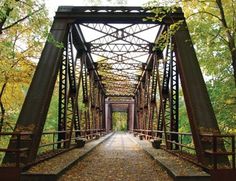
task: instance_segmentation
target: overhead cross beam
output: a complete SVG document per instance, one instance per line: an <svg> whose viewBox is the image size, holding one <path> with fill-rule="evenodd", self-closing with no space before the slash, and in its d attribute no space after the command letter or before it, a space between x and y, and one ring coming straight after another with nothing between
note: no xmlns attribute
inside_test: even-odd
<svg viewBox="0 0 236 181"><path fill-rule="evenodd" d="M67 19L74 20L78 23L119 23L124 24L122 23L127 23L146 24L144 23L150 24L151 21L142 21L145 19L143 18L152 17L156 14L153 13L149 10L142 7L131 7L117 6L113 7L85 6L78 6L80 7L72 6L60 6L57 11L56 14L56 18L59 19ZM181 20L183 19L183 15L182 11L179 9L173 13L169 16L164 17L162 21L156 22L153 24L172 24L174 20L175 21ZM162 9L162 7L159 8Z"/></svg>

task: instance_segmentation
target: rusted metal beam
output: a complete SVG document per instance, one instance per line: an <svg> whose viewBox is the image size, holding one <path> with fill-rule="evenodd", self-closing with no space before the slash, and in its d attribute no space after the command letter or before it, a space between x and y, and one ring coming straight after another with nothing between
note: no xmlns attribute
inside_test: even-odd
<svg viewBox="0 0 236 181"><path fill-rule="evenodd" d="M140 86L142 80L143 81L145 79L145 75L148 70L152 70L153 68L153 63L154 59L156 61L155 59L159 59L158 60L162 58L163 56L162 51L164 51L159 49L155 50L154 49L154 43L150 49L150 54L147 60L147 62L146 66L145 66L143 71L139 80L139 82L136 88L135 93L136 93ZM156 42L158 42L164 32L166 32L167 28L166 30L166 25L161 25L156 36L155 41Z"/></svg>
<svg viewBox="0 0 236 181"><path fill-rule="evenodd" d="M22 162L25 163L33 161L36 157L40 141L50 102L61 61L62 53L63 49L58 47L54 44L50 42L46 42L46 44L44 48L38 64L33 78L21 111L15 127L14 131L33 131L33 136L25 140L24 146L30 149L29 153L23 158L21 158ZM63 20L55 20L50 31L55 40L59 42L65 42L66 40L68 29L67 25L69 21ZM4 158L4 162L16 162L14 155L7 153ZM9 148L13 148L16 146L14 138L12 138L9 145Z"/></svg>
<svg viewBox="0 0 236 181"><path fill-rule="evenodd" d="M179 75L176 60L172 39L171 37L170 45L171 43L171 47L170 52L171 50L170 57L170 96L169 94L170 102L170 131L177 132L178 132L179 128ZM171 139L171 141L175 141L177 144L179 141L178 135L170 135ZM171 144L171 149L179 149L178 145L175 145Z"/></svg>
<svg viewBox="0 0 236 181"><path fill-rule="evenodd" d="M79 26L75 24L73 26L73 41L75 48L76 46L77 51L83 53L85 57L84 58L85 63L87 67L85 68L89 69L86 71L90 70L94 71L96 81L97 80L100 80L100 78L97 71L95 67L95 65L92 58L90 53L90 49L87 43L86 42L82 32ZM105 95L105 91L100 81L99 81L99 85Z"/></svg>
<svg viewBox="0 0 236 181"><path fill-rule="evenodd" d="M127 101L113 101L107 100L109 101L105 101L105 103L110 104L134 104L134 103L133 99L131 102L131 100Z"/></svg>
<svg viewBox="0 0 236 181"><path fill-rule="evenodd" d="M63 146L68 148L70 147L72 131L73 131L73 127L77 130L79 126L79 120L78 99L77 100L78 92L77 84L76 71L76 62L74 57L72 44L73 40L72 33L72 28L70 25L69 32L67 38L66 46L64 47L64 51L60 69L59 84L59 99L58 120L58 131L68 131L65 133L61 133L58 137L58 141L65 140L65 139L69 140ZM61 143L59 143L57 147L61 147ZM68 82L70 84L67 86ZM75 134L78 135L78 133Z"/></svg>
<svg viewBox="0 0 236 181"><path fill-rule="evenodd" d="M189 32L187 27L186 22L183 22L178 30L174 35L174 39L176 50L177 60L177 64L180 75L184 96L188 115L189 119L197 156L199 161L204 164L209 162L204 154L204 150L209 148L211 146L207 140L201 139L200 134L211 133L220 134L220 131L217 122L210 100L204 80L199 65L193 46ZM227 163L227 159L225 156L222 162ZM218 147L224 150L223 144Z"/></svg>
<svg viewBox="0 0 236 181"><path fill-rule="evenodd" d="M166 24L170 24L174 22L172 21L177 21L183 19L183 13L180 8L175 12L167 15L167 16L163 18L161 22L155 22L155 23L150 20L144 21L142 20L145 18L154 16L155 14L150 11L150 10L140 7L130 7L118 6L114 7L84 6L78 6L80 7L72 6L60 6L57 11L56 16L58 18L64 19L66 18L70 18L76 20L80 23L140 23L144 24L146 23L161 24L165 23ZM165 7L154 7L157 8L162 9Z"/></svg>

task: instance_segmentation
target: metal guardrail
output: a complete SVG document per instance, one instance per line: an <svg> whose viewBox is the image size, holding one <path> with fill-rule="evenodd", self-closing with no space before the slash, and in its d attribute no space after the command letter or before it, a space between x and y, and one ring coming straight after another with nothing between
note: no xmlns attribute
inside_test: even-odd
<svg viewBox="0 0 236 181"><path fill-rule="evenodd" d="M30 132L11 132L13 133L6 132L2 132L1 131L0 136L11 136L15 139L16 139L16 147L15 149L5 148L0 148L0 152L4 152L7 153L5 152L15 153L16 157L16 162L15 167L20 167L20 154L24 152L28 151L28 148L21 148L21 144L22 136L30 136L33 134ZM14 138L15 136L16 138Z"/></svg>
<svg viewBox="0 0 236 181"><path fill-rule="evenodd" d="M164 131L152 130L146 130L138 129L140 130L134 129L133 131L138 133L139 134L143 135L145 137L149 137L149 139L158 139L163 141L167 141L165 142L172 144L177 145L179 146L181 151L182 151L184 147L185 148L191 150L195 150L195 148L187 145L183 143L183 137L185 136L192 137L192 134L190 133L171 132L166 132L167 135L178 135L179 137L179 141L181 142L177 142L166 139L168 140L166 140L164 136L163 138Z"/></svg>
<svg viewBox="0 0 236 181"><path fill-rule="evenodd" d="M52 137L52 142L50 143L42 144L38 147L41 148L51 146L52 146L52 150L55 150L55 145L63 143L66 143L70 141L75 141L76 139L83 138L87 138L85 139L89 140L93 139L95 135L101 134L105 132L105 129L92 129L88 130L75 130L71 133L75 133L73 134L76 135L76 133L80 133L80 136L75 136L70 139L65 139L61 141L56 141L56 136L58 136L60 134L66 134L71 132L69 131L47 131L43 132L42 137L47 135L51 135Z"/></svg>
<svg viewBox="0 0 236 181"><path fill-rule="evenodd" d="M0 167L17 167L17 168L21 167L21 160L20 155L25 152L29 151L29 149L25 147L22 147L22 140L23 142L25 136L33 136L33 133L31 132L1 132L0 135L1 138L5 136L11 136L11 139L16 139L16 146L14 149L10 148L4 148L0 147L0 153L5 153L9 152L15 154L16 162L14 165L10 164L11 165L5 164L7 165L0 165ZM89 130L74 130L73 133L74 137L71 138L71 140L75 141L78 139L82 138L86 138L87 140L91 140L96 138L96 136L105 134L106 131L103 129L91 129ZM44 136L51 135L52 137L52 142L47 143L43 144L40 144L39 149L41 148L48 147L52 146L51 150L53 151L56 150L56 146L59 144L64 144L70 141L70 139L66 139L59 141L57 140L57 136L60 134L65 134L70 132L68 131L45 131L44 133L43 131L42 137ZM75 137L76 133L80 133L80 136L76 136Z"/></svg>
<svg viewBox="0 0 236 181"><path fill-rule="evenodd" d="M206 150L204 151L206 155L209 155L212 159L213 164L211 168L206 168L208 169L212 169L216 170L221 168L218 167L218 157L223 156L230 156L231 167L225 168L223 169L234 169L235 171L236 164L235 157L236 153L235 149L235 135L224 134L220 135L214 134L201 134L200 136L203 138L208 138L210 143L212 143L212 146L210 150ZM144 137L147 139L158 139L170 144L176 145L180 148L178 150L182 152L184 148L188 150L196 151L194 146L190 146L184 143L184 137L192 137L191 133L170 132L159 131L157 130L152 130L134 129L133 132L134 132L139 135L139 136ZM223 150L219 150L217 147L220 143L225 142L224 138L227 138L231 140L226 142L231 146L228 146L228 150L227 149ZM168 139L168 138L172 137L169 135L178 135L179 141L180 142L176 142ZM167 135L167 140L165 136L165 135ZM167 149L167 145L165 145Z"/></svg>
<svg viewBox="0 0 236 181"><path fill-rule="evenodd" d="M205 154L210 155L212 157L213 161L213 169L217 170L218 169L218 157L221 156L230 156L232 157L231 164L231 168L234 169L235 169L235 135L223 135L205 134L200 135L203 137L207 137L211 139L212 145L212 149L210 150L205 150ZM231 151L225 150L219 150L217 145L219 145L219 142L222 142L224 138L229 138L231 143Z"/></svg>

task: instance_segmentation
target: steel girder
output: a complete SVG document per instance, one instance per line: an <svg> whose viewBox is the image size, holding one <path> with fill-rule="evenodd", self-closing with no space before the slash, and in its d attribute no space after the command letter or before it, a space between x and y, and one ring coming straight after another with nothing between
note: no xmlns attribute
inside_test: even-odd
<svg viewBox="0 0 236 181"><path fill-rule="evenodd" d="M167 43L167 46L165 50L165 55L163 58L164 61L159 63L157 70L158 81L159 89L159 112L158 116L157 129L161 131L165 130L165 139L166 139L173 141L178 142L178 135L172 135L166 134L167 130L169 132L178 132L179 112L178 94L179 88L179 81L177 68L176 64L175 53L173 50L174 45L172 41L172 38L170 38ZM166 144L168 148L173 149L173 145L168 143ZM178 146L176 146L175 149L178 149Z"/></svg>
<svg viewBox="0 0 236 181"><path fill-rule="evenodd" d="M64 53L61 65L60 73L59 88L59 99L58 130L61 131L68 131L62 135L58 135L58 141L64 140L68 140L64 145L64 147L69 148L71 140L72 133L73 127L76 131L80 129L80 123L78 101L78 93L79 87L78 85L80 77L76 76L76 66L79 62L75 60L73 52L73 45L72 26L70 26L69 32L68 34L67 45L64 49ZM79 132L77 132L75 136L79 136ZM58 147L62 146L59 143ZM67 85L69 82L69 86Z"/></svg>
<svg viewBox="0 0 236 181"><path fill-rule="evenodd" d="M175 46L176 54L177 65L180 76L186 107L188 115L194 143L196 149L196 153L199 161L204 164L208 164L212 161L208 159L204 153L204 150L208 149L210 146L209 142L201 137L201 134L220 134L220 132L214 112L211 103L204 80L197 59L191 39L185 20L181 25L177 32L173 36ZM228 164L228 158L224 156L221 156L218 161L224 164ZM219 146L220 149L225 150L223 142Z"/></svg>
<svg viewBox="0 0 236 181"><path fill-rule="evenodd" d="M151 27L155 27L158 25L139 25L133 24L125 26L126 27L119 28L114 25L106 24L83 24L81 25L87 27L99 32L104 35L89 42L91 46L90 49L92 55L97 55L103 59L97 61L97 68L100 75L105 75L102 81L108 94L116 94L124 92L131 94L133 94L136 87L134 85L138 83L138 82L132 80L138 76L137 72L142 70L142 64L139 60L143 55L147 55L149 51L150 47L149 42L135 35L141 32L146 31ZM116 76L116 79L120 79L120 81L110 83L106 78L113 77ZM139 67L132 65L139 63ZM127 85L121 85L125 81Z"/></svg>
<svg viewBox="0 0 236 181"><path fill-rule="evenodd" d="M25 131L29 131L33 133L32 137L27 138L21 145L29 149L29 153L25 155L21 155L21 159L22 163L27 163L31 162L35 160L40 142L41 137L49 106L54 87L56 80L58 71L60 67L63 50L50 42L46 42L45 46L43 50L33 78L18 119L14 130L17 132ZM56 20L53 24L51 30L52 35L57 41L65 43L67 39L68 30L68 26L69 20ZM4 162L15 162L16 160L13 154L7 153L4 158ZM16 147L16 141L13 136L8 147L12 149Z"/></svg>
<svg viewBox="0 0 236 181"><path fill-rule="evenodd" d="M96 64L88 66L92 69L97 69L102 84L106 90L106 95L125 96L134 96L135 90L138 83L138 78L142 72L143 63L146 61L146 58L153 47L154 38L152 41L142 38L141 34L155 28L159 28L159 24L168 23L173 20L177 20L181 19L182 13L181 11L177 11L169 16L164 18L162 22L154 23L150 21L143 21L144 17L152 16L151 11L138 7L126 8L128 7L118 7L114 8L110 7L82 7L78 8L74 7L59 7L57 14L56 13L57 18L76 18L77 29L78 35L77 42L84 44L81 48L86 47L87 51L93 56L88 59L94 58L88 62L91 62L95 61ZM91 29L93 34L100 34L95 38L93 38L85 43L86 38L82 35ZM112 78L116 78L116 82L109 82ZM121 84L125 81L126 85ZM119 25L123 23L123 26ZM124 14L126 15L124 19Z"/></svg>
<svg viewBox="0 0 236 181"><path fill-rule="evenodd" d="M79 60L75 61L73 57L73 44L72 29L75 28L72 24L68 35L67 47L65 49L65 54L63 57L60 71L59 108L59 118L58 131L68 131L58 137L58 141L64 140L68 140L64 147L68 148L70 145L71 137L73 128L79 131L81 126L79 119L78 94L79 96L80 83L82 80L83 100L87 107L87 113L85 113L85 128L100 129L102 125L102 120L101 113L104 105L101 104L104 98L103 93L96 78L95 73L92 69L89 70L87 66L87 57L86 53L82 52L78 52L80 61ZM76 136L80 136L80 132L76 132ZM78 71L80 65L80 72L76 73L76 69ZM61 147L61 143L57 146ZM76 65L80 63L78 67Z"/></svg>
<svg viewBox="0 0 236 181"><path fill-rule="evenodd" d="M143 21L144 18L151 17L155 15L149 10L142 7L131 7L117 6L113 7L85 6L62 6L60 7L59 7L56 13L56 18L63 19L70 19L75 21L79 23L133 23L138 24L149 23L152 21ZM161 22L155 22L159 24L165 23L163 24L172 24L174 19L174 21L182 20L183 18L183 14L180 8L177 11L163 18ZM159 8L162 9L162 7Z"/></svg>

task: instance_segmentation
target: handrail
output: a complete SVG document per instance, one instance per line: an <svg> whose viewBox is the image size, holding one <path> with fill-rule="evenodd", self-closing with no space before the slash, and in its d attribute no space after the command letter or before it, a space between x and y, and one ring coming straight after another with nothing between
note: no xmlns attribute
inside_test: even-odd
<svg viewBox="0 0 236 181"><path fill-rule="evenodd" d="M33 133L31 132L0 132L0 137L1 135L4 136L11 136L20 135L24 136L25 135L33 135Z"/></svg>
<svg viewBox="0 0 236 181"><path fill-rule="evenodd" d="M16 148L2 148L1 147L0 152L11 152L16 154L16 162L15 167L20 167L20 154L23 152L25 152L29 150L28 148L21 148L21 140L22 136L25 136L32 135L32 132L11 132L13 133L7 132L2 132L1 131L0 136L16 136Z"/></svg>
<svg viewBox="0 0 236 181"><path fill-rule="evenodd" d="M201 134L201 136L206 137L210 137L212 140L212 145L213 143L212 150L205 150L204 152L207 154L212 156L213 158L213 169L218 169L217 162L218 164L218 157L221 156L232 156L232 169L236 170L235 169L235 139L235 135L229 134ZM231 145L231 150L230 152L226 150L218 150L217 145L218 145L217 142L219 139L217 138L231 138L231 142L232 146ZM222 140L223 139L219 140L222 141Z"/></svg>
<svg viewBox="0 0 236 181"><path fill-rule="evenodd" d="M62 143L62 144L70 141L71 140L75 140L81 137L82 138L86 137L86 135L89 135L90 137L86 139L93 139L93 137L106 131L105 129L91 129L89 130L74 130L71 132L76 133L81 133L81 136L73 136L71 139L55 140L55 136L61 134L70 133L70 131L46 131L42 133L42 137L45 136L52 135L52 142L43 144L40 144L39 148L42 148L52 146L52 150L55 150L55 145ZM1 148L0 146L0 152L11 152L15 154L16 156L16 161L15 165L16 167L20 167L21 160L20 155L21 153L29 151L30 149L26 147L20 147L23 145L20 143L24 140L24 136L31 136L34 134L31 132L26 131L22 132L18 131L16 132L0 132L0 136L16 136L16 148Z"/></svg>
<svg viewBox="0 0 236 181"><path fill-rule="evenodd" d="M211 155L213 158L213 169L218 169L217 164L218 162L217 157L220 156L224 155L227 156L232 156L232 169L236 169L236 162L235 153L236 155L235 148L235 137L236 135L230 134L220 134L208 133L204 133L199 136L204 137L210 137L212 142L212 150L204 150L205 154ZM162 140L166 140L166 143L174 144L179 146L180 147L180 151L182 151L182 148L190 149L191 150L195 150L195 148L184 144L183 143L182 137L185 136L192 136L192 133L175 132L169 131L163 132L165 131L155 130L150 130L138 129L134 129L133 132L135 132L139 134L141 136L146 134L144 133L157 133L161 134L159 136L151 134L147 134L148 136L152 136L153 139L159 138L157 139ZM221 139L225 138L229 138L232 140L230 141L231 147L231 151L223 150L218 150L217 147L217 140L220 140L217 138L221 138ZM167 136L167 138L162 138L162 136L160 136L163 134L166 133L166 135L176 135L180 136L180 143L175 141L169 140Z"/></svg>

